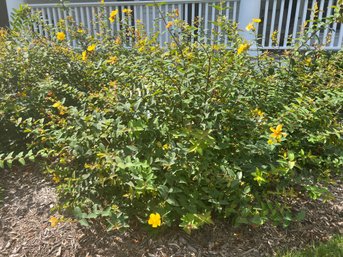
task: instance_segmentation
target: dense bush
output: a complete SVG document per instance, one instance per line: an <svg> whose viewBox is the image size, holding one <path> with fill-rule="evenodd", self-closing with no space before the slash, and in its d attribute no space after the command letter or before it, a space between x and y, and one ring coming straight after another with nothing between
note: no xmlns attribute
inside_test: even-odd
<svg viewBox="0 0 343 257"><path fill-rule="evenodd" d="M135 44L131 49L124 47L127 35L106 35L106 24L101 40L90 36L81 28L75 25L69 36L78 41L79 48L71 48L66 40L64 22L56 28L47 28L55 35L50 40L33 33L28 25L38 19L38 15L29 15L30 10L23 8L17 12L12 31L0 31L0 153L0 165L11 167L14 162L24 163L34 159L58 186L60 197L59 209L72 212L84 225L97 219L108 223L110 228L121 228L136 220L146 224L150 214L149 224L157 227L162 216L162 225L178 224L189 231L211 221L213 216L229 218L235 224L249 223L259 225L269 220L287 225L290 221L300 219L303 213L294 213L286 204L288 198L301 197L306 194L314 198L326 196L325 189L316 187L316 181L328 181L343 168L343 86L343 52L325 52L319 45L312 49L306 48L307 37L301 38L294 48L277 55L262 51L257 57L246 54L251 44L240 37L236 26L219 17L217 25L227 32L232 43L232 49L227 50L219 43L211 46L203 43L201 38L192 43L188 39L194 28L177 19L177 13L173 13L174 22L166 24L171 33L175 33L175 41L161 49L154 36L148 38L143 31L127 30ZM317 21L315 29L321 29L339 16L338 6L336 16L326 20Z"/></svg>

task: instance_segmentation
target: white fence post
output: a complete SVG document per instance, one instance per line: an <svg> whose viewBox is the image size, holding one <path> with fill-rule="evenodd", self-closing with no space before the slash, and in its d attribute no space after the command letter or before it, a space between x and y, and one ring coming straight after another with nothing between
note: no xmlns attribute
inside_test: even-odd
<svg viewBox="0 0 343 257"><path fill-rule="evenodd" d="M18 9L20 5L24 3L26 1L22 0L6 0L7 10L9 18L10 23L11 21L11 15L13 11L13 9Z"/></svg>
<svg viewBox="0 0 343 257"><path fill-rule="evenodd" d="M245 27L251 22L253 18L259 18L260 14L261 4L262 0L241 0L240 2L240 6L238 23L239 23L238 27L241 31L242 29L241 36L247 40L252 42L254 39L253 33L246 31ZM255 23L256 30L258 25L256 24ZM253 50L254 48L254 44L251 48Z"/></svg>

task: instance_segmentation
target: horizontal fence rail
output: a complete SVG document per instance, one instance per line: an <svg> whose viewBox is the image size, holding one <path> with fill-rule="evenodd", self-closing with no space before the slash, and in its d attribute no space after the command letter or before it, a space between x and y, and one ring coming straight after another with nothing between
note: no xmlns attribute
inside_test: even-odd
<svg viewBox="0 0 343 257"><path fill-rule="evenodd" d="M102 15L104 16L102 20L111 29L110 33L114 36L118 34L123 28L123 24L119 23L126 17L128 25L137 28L142 25L149 36L159 31L159 36L158 40L162 46L166 43L171 42L171 36L165 25L173 19L169 15L177 10L178 15L178 19L186 21L191 25L197 27L197 33L194 33L190 40L194 41L196 36L203 36L209 43L220 42L229 45L228 41L224 34L214 23L219 15L224 15L228 20L237 22L239 0L235 0L223 1L219 0L215 1L195 1L191 0L175 1L163 1L163 5L157 5L160 1L135 1L125 2L85 3L73 3L65 4L65 9L55 4L30 4L33 13L40 12L42 20L47 24L56 27L59 20L64 20L68 31L68 17L72 17L73 21L92 35L97 38L101 30L100 22L94 22ZM39 33L46 36L51 37L43 27L36 24L33 29ZM115 22L111 23L108 18L113 10L119 10ZM131 14L126 16L122 13L124 9L130 10ZM129 46L133 42L126 42ZM215 7L221 5L221 9ZM71 42L75 46L77 42ZM67 32L67 39L69 37Z"/></svg>
<svg viewBox="0 0 343 257"><path fill-rule="evenodd" d="M39 12L44 23L56 28L58 23L61 19L65 22L68 40L69 38L68 28L70 17L79 26L95 37L99 38L102 28L97 18L103 14L103 20L110 29L109 33L114 36L124 29L120 21L124 18L123 9L129 9L131 13L126 21L128 25L137 28L143 24L146 34L151 35L159 31L158 40L161 46L172 41L171 36L166 27L167 23L173 20L168 14L178 11L178 19L183 20L196 27L196 31L189 40L194 41L201 36L208 44L222 43L229 47L231 45L227 35L216 26L217 16L225 16L227 20L240 23L239 14L245 12L240 12L240 8L249 8L249 1L237 0L222 1L218 0L213 1L207 0L167 0L165 1L132 1L110 2L101 3L97 2L68 3L62 8L55 3L43 4L29 4L34 12ZM338 0L252 0L261 2L261 7L258 15L262 20L257 29L259 38L258 42L262 49L290 49L297 41L298 37L303 35L305 22L307 21L307 28L315 25L311 20L315 18L323 19L333 14L332 6L337 4ZM343 32L342 23L333 23L328 27L316 33L307 43L311 45L318 44L323 44L327 50L339 50L342 46ZM35 24L33 29L37 32L48 37L52 37L42 25ZM112 10L119 10L115 22L111 23L108 18ZM133 44L132 40L124 43L128 46ZM73 46L78 46L75 40L71 42ZM315 5L319 9L314 13ZM248 24L240 24L243 28ZM155 5L163 2L162 6ZM218 9L219 4L223 7Z"/></svg>
<svg viewBox="0 0 343 257"><path fill-rule="evenodd" d="M304 25L306 24L307 28L314 25L313 20L315 18L320 20L330 16L333 14L333 6L337 5L338 0L262 0L260 16L263 21L259 27L259 32L261 35L260 43L264 49L287 49L294 45L298 37L304 33ZM328 27L319 31L307 42L309 45L320 44L324 45L326 50L337 50L341 49L342 45L343 32L342 23L333 23ZM317 6L317 11L314 10Z"/></svg>

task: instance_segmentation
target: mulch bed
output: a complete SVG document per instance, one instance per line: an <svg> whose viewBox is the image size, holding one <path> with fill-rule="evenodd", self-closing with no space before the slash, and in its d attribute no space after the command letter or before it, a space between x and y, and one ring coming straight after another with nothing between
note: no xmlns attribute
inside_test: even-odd
<svg viewBox="0 0 343 257"><path fill-rule="evenodd" d="M126 257L145 256L149 257L208 256L221 256L225 257L238 256L272 256L276 251L301 248L313 242L325 241L335 234L343 234L343 182L339 181L329 189L336 198L329 202L301 200L293 203L295 209L305 209L307 213L305 220L291 225L287 229L268 225L256 228L250 226L235 228L223 222L219 222L215 225L206 227L189 235L180 230L167 230L161 235L149 235L146 231L136 230L129 230L123 233L115 232L105 232L101 227L83 228L78 223L72 222L59 224L56 228L52 228L48 220L52 214L50 210L57 201L55 186L43 175L39 172L33 172L31 168L1 171L0 188L3 187L3 203L0 203L0 257L17 257L21 256L44 257L56 256L61 257L70 257L74 256L87 257Z"/></svg>

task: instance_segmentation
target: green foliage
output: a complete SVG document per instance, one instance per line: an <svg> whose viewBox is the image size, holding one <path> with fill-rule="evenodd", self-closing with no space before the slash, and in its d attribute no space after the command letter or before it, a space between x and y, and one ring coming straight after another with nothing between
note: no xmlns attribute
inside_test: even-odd
<svg viewBox="0 0 343 257"><path fill-rule="evenodd" d="M60 200L59 209L69 211L86 226L96 220L106 222L110 230L127 227L130 222L138 221L146 225L150 213L161 213L162 225L178 224L188 232L210 222L213 216L229 218L233 223L261 225L269 220L287 226L291 221L303 218L303 213L295 214L286 204L286 199L307 194L315 199L327 194L321 189L314 186L316 182L330 182L333 174L339 174L343 167L343 122L342 118L343 94L343 52L325 52L321 48L307 49L304 44L308 39L300 39L295 49L280 54L277 59L265 51L255 58L247 55L243 39L239 37L237 26L222 18L216 24L226 31L232 44L232 49L227 49L219 42L211 46L204 43L200 36L193 44L188 37L197 30L174 16L174 23L169 30L175 40L162 49L156 41L157 34L147 38L142 27L136 31L127 25L127 33L111 36L104 21L102 25L102 41L88 35L84 29L69 21L74 26L69 35L81 47L73 49L63 37L44 38L34 33L27 25L39 20L35 15L29 16L25 7L18 11L13 31L1 33L0 43L0 167L36 160L58 185ZM45 27L54 35L65 31L64 22L55 28ZM334 17L318 22L318 30L334 21ZM134 41L131 50L123 45ZM127 18L124 14L122 23L124 27ZM100 21L109 19L100 15Z"/></svg>

